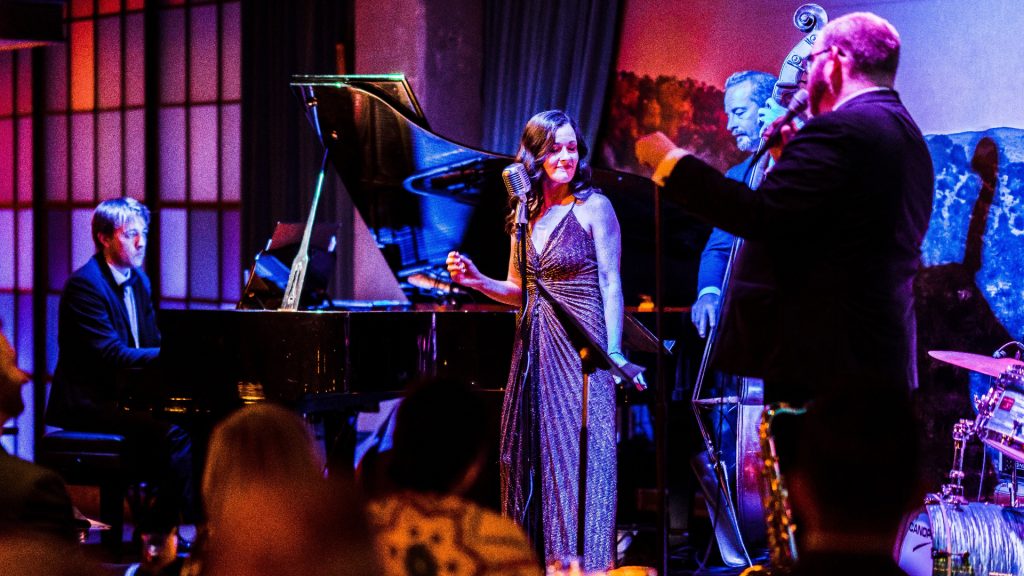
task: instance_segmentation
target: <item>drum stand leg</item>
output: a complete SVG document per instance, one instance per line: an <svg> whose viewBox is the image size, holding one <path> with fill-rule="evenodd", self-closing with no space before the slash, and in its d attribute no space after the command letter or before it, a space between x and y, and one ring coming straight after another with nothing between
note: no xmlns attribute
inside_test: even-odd
<svg viewBox="0 0 1024 576"><path fill-rule="evenodd" d="M1018 497L1018 485L1017 487L1018 478L1017 461L1012 462L1011 471L1010 496L1010 506L1015 508L1019 506Z"/></svg>
<svg viewBox="0 0 1024 576"><path fill-rule="evenodd" d="M964 477L963 462L966 442L974 432L974 421L964 419L954 425L953 429L954 449L953 467L949 473L950 483L942 485L941 494L930 494L926 499L926 503L931 503L942 501L958 505L964 505L968 503L965 497L962 482Z"/></svg>

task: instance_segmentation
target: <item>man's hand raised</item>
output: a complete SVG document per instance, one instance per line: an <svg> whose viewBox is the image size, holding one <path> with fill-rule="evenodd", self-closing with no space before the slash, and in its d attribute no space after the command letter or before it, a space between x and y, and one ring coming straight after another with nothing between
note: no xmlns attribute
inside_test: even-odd
<svg viewBox="0 0 1024 576"><path fill-rule="evenodd" d="M636 158L641 165L654 169L669 153L677 148L675 144L663 133L659 131L643 137L637 140L635 147Z"/></svg>

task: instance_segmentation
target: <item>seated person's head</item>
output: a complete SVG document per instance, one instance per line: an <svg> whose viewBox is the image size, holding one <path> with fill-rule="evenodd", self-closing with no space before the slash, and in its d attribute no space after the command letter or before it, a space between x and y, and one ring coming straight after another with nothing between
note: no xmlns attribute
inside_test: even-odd
<svg viewBox="0 0 1024 576"><path fill-rule="evenodd" d="M288 484L274 483L255 478L251 483L225 495L223 511L216 526L210 530L204 573L212 576L242 574L249 576L341 576L345 575L368 576L380 574L362 497L347 481L319 479Z"/></svg>
<svg viewBox="0 0 1024 576"><path fill-rule="evenodd" d="M104 248L102 239L112 237L116 230L132 220L138 219L143 226L148 227L150 220L150 213L148 208L140 202L129 197L106 200L98 205L94 211L92 221L92 234L97 253L103 252Z"/></svg>
<svg viewBox="0 0 1024 576"><path fill-rule="evenodd" d="M879 540L891 543L905 513L920 503L922 495L918 464L918 436L909 402L903 398L858 392L836 393L811 403L800 431L799 453L787 480L794 507L805 524L801 529L809 538L816 534L877 536Z"/></svg>
<svg viewBox="0 0 1024 576"><path fill-rule="evenodd" d="M211 438L202 487L208 518L207 558L204 565L206 574L293 575L378 574L362 496L346 481L328 481L323 476L323 464L308 427L298 414L274 404L257 404L240 409L217 426Z"/></svg>
<svg viewBox="0 0 1024 576"><path fill-rule="evenodd" d="M202 482L202 492L207 514L212 523L224 510L224 499L233 492L258 480L265 483L287 486L322 478L322 459L317 452L309 429L300 416L280 406L266 403L244 407L219 424L212 434Z"/></svg>
<svg viewBox="0 0 1024 576"><path fill-rule="evenodd" d="M411 388L398 409L388 476L397 488L422 492L461 494L471 487L481 466L484 457L487 420L484 402L465 384L449 380L436 380L422 383Z"/></svg>

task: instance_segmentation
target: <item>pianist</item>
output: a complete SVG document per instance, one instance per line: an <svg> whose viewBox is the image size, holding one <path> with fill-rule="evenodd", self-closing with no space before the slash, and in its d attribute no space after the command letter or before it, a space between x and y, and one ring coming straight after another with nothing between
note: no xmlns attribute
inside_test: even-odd
<svg viewBox="0 0 1024 576"><path fill-rule="evenodd" d="M122 435L126 442L126 456L137 479L144 480L152 490L153 506L146 518L139 518L142 533L168 530L179 522L182 511L191 522L192 498L191 443L186 433L176 426L156 420L148 414L123 411L118 404L125 390L118 390L126 370L148 368L158 360L160 339L147 276L141 269L145 255L150 211L135 199L119 198L102 202L95 210L91 221L96 254L70 277L60 300L58 326L59 353L46 416L47 424L70 430Z"/></svg>

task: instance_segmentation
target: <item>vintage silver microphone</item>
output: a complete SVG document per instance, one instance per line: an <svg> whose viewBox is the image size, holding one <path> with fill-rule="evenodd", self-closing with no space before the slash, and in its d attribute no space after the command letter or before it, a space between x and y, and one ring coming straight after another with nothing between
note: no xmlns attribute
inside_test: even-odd
<svg viewBox="0 0 1024 576"><path fill-rule="evenodd" d="M502 172L502 177L509 194L518 197L518 204L516 210L516 234L517 238L519 269L524 272L520 274L521 280L521 306L523 311L527 309L528 299L526 271L526 237L528 221L527 194L532 184L524 164L517 162L506 167Z"/></svg>
<svg viewBox="0 0 1024 576"><path fill-rule="evenodd" d="M509 194L518 197L521 204L525 205L526 201L526 196L531 187L531 180L524 164L518 162L508 165L502 172L502 177L507 190Z"/></svg>

